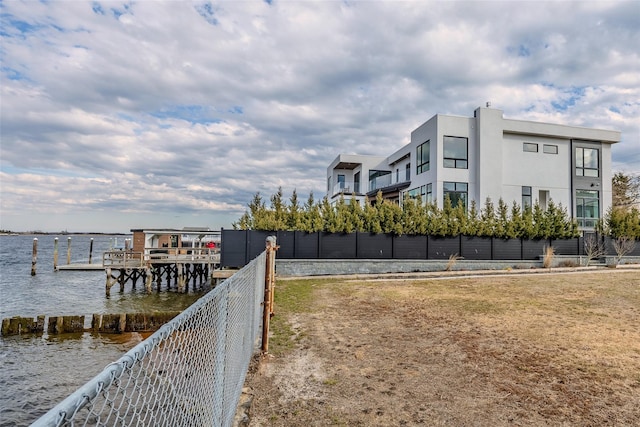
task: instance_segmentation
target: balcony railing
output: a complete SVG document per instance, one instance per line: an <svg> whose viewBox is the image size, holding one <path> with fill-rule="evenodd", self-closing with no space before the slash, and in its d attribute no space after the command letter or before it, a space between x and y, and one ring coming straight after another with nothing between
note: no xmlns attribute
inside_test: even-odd
<svg viewBox="0 0 640 427"><path fill-rule="evenodd" d="M360 193L360 189L361 185L357 182L347 181L349 182L340 182L334 185L332 195L337 195L342 193L345 194Z"/></svg>

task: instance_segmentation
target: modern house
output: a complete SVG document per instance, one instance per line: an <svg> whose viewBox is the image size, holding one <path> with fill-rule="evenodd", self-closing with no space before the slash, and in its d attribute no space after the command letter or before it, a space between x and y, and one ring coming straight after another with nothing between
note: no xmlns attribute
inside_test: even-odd
<svg viewBox="0 0 640 427"><path fill-rule="evenodd" d="M340 154L327 168L327 197L334 204L342 194L348 202L352 197L362 203L373 201L380 190L384 198L402 204L404 199L420 196L424 202L435 202L441 207L447 194L454 205L461 203L467 207L473 199L480 208L488 197L495 202L501 198L510 205L515 200L522 206L538 203L544 210L550 200L563 205L584 230L590 230L612 204L611 145L620 141L620 132L615 131L509 119L505 119L501 110L488 107L476 108L472 118L437 114L411 133L411 142L387 157Z"/></svg>

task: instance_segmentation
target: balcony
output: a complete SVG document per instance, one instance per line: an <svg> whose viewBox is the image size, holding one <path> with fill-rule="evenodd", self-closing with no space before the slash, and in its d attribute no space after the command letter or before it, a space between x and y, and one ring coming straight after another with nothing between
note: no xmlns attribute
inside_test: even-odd
<svg viewBox="0 0 640 427"><path fill-rule="evenodd" d="M348 195L360 193L360 183L351 181L344 182L339 182L333 186L332 197L341 194L348 194Z"/></svg>

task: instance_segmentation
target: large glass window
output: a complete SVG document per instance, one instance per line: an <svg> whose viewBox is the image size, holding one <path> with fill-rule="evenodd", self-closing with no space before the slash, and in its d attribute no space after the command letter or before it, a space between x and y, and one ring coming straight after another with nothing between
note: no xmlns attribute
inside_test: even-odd
<svg viewBox="0 0 640 427"><path fill-rule="evenodd" d="M448 196L451 202L452 207L456 207L461 203L464 208L467 209L468 188L468 184L459 182L443 182L443 199Z"/></svg>
<svg viewBox="0 0 640 427"><path fill-rule="evenodd" d="M410 190L405 191L404 196L405 199L417 199L419 195L424 203L432 203L432 184L430 183Z"/></svg>
<svg viewBox="0 0 640 427"><path fill-rule="evenodd" d="M599 149L589 148L577 147L575 152L576 172L576 176L595 177L599 176Z"/></svg>
<svg viewBox="0 0 640 427"><path fill-rule="evenodd" d="M337 182L339 186L340 189L344 189L345 187L345 175L341 174L338 174L337 178Z"/></svg>
<svg viewBox="0 0 640 427"><path fill-rule="evenodd" d="M410 170L411 166L410 163L408 163L406 164L405 173L405 181L410 181Z"/></svg>
<svg viewBox="0 0 640 427"><path fill-rule="evenodd" d="M468 169L468 138L459 137L445 136L444 139L444 161L443 166L447 168L453 168Z"/></svg>
<svg viewBox="0 0 640 427"><path fill-rule="evenodd" d="M357 193L361 192L360 191L360 176L361 176L360 172L358 172L354 174L354 191Z"/></svg>
<svg viewBox="0 0 640 427"><path fill-rule="evenodd" d="M599 217L599 192L591 190L576 190L576 218L580 227L587 228L594 228Z"/></svg>
<svg viewBox="0 0 640 427"><path fill-rule="evenodd" d="M416 170L416 174L420 174L424 172L429 171L430 165L430 141L426 141L417 147L416 158L417 169Z"/></svg>
<svg viewBox="0 0 640 427"><path fill-rule="evenodd" d="M522 208L531 207L532 205L532 190L531 186L523 186L522 189Z"/></svg>

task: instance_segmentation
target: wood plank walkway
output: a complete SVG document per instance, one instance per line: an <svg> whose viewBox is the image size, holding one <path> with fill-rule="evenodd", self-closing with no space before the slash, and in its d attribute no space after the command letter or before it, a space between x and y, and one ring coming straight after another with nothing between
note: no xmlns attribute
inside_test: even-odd
<svg viewBox="0 0 640 427"><path fill-rule="evenodd" d="M76 263L74 264L58 265L57 268L58 271L104 271L105 267L103 267L102 263L91 263L93 264L85 263Z"/></svg>

